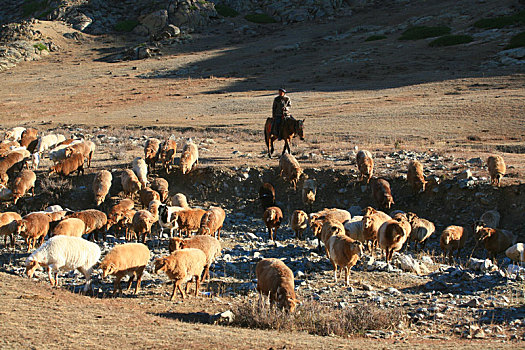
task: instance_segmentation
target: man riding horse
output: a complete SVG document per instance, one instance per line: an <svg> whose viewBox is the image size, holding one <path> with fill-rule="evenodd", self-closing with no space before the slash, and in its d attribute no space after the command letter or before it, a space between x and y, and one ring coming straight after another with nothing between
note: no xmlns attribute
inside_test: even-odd
<svg viewBox="0 0 525 350"><path fill-rule="evenodd" d="M282 119L288 117L289 113L288 113L291 106L291 102L290 98L286 94L286 90L280 87L278 96L274 98L272 109L273 124L272 127L272 134L277 136L279 141L283 139L282 131Z"/></svg>

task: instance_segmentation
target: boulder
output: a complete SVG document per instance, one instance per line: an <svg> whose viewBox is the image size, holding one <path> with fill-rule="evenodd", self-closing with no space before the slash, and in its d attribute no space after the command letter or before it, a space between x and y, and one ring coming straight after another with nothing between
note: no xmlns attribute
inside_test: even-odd
<svg viewBox="0 0 525 350"><path fill-rule="evenodd" d="M143 26L147 29L150 36L156 35L163 31L168 23L168 10L159 10L144 16L140 17L139 20L142 26Z"/></svg>

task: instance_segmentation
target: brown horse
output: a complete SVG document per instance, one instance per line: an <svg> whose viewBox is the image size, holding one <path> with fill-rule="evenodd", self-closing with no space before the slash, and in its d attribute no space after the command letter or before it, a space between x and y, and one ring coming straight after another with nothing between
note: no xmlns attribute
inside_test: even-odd
<svg viewBox="0 0 525 350"><path fill-rule="evenodd" d="M281 125L283 138L285 142L282 154L283 154L287 151L291 154L290 146L289 145L293 137L297 135L302 140L304 140L304 135L303 128L304 120L297 120L292 117L287 117L282 119ZM272 133L272 126L273 118L267 118L264 130L266 146L267 146L269 158L271 158L272 153L274 152L274 148L273 143L278 137Z"/></svg>

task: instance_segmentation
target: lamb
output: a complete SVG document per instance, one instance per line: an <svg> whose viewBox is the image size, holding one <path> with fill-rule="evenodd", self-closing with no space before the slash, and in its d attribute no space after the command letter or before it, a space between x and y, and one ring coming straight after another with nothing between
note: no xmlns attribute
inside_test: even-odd
<svg viewBox="0 0 525 350"><path fill-rule="evenodd" d="M25 216L20 220L16 220L16 234L18 234L25 238L26 243L28 247L27 252L34 248L39 238L40 238L40 245L43 243L44 239L47 234L49 230L49 223L50 219L46 214L38 213L30 213Z"/></svg>
<svg viewBox="0 0 525 350"><path fill-rule="evenodd" d="M133 171L136 175L140 182L142 186L142 188L146 187L148 184L147 176L148 172L148 168L146 163L144 159L140 157L136 157L133 161L132 165Z"/></svg>
<svg viewBox="0 0 525 350"><path fill-rule="evenodd" d="M335 220L343 223L348 220L351 220L351 215L348 211L340 209L334 208L328 209L326 208L316 213L311 213L309 216L309 224L313 234L316 236L318 235L324 222L329 219Z"/></svg>
<svg viewBox="0 0 525 350"><path fill-rule="evenodd" d="M302 198L303 204L309 208L311 213L312 211L314 201L315 203L317 189L317 185L315 180L311 179L308 179L303 182L302 194Z"/></svg>
<svg viewBox="0 0 525 350"><path fill-rule="evenodd" d="M186 296L180 284L188 282L186 286L186 293L189 293L189 283L194 276L196 282L195 293L197 297L200 286L200 278L206 265L206 256L202 250L194 248L187 248L175 251L169 256L159 258L154 261L154 272L163 271L167 274L170 279L174 281L174 285L172 294L170 300L173 301L175 297L175 293L178 288L183 300Z"/></svg>
<svg viewBox="0 0 525 350"><path fill-rule="evenodd" d="M69 157L73 152L69 147L70 144L61 144L50 150L48 156L50 160L54 162L54 164L55 164ZM77 144L82 142L82 140L78 140L70 139L72 140L71 144Z"/></svg>
<svg viewBox="0 0 525 350"><path fill-rule="evenodd" d="M154 223L158 221L159 213L160 201L154 200L150 202L148 210L142 210L136 211L132 219L132 224L134 233L138 236L139 240L143 243L145 242L147 234L151 232L151 228Z"/></svg>
<svg viewBox="0 0 525 350"><path fill-rule="evenodd" d="M498 211L494 210L489 210L481 215L480 219L479 219L484 225L485 226L493 228L497 228L499 225L500 219L500 215Z"/></svg>
<svg viewBox="0 0 525 350"><path fill-rule="evenodd" d="M162 143L160 148L159 159L163 166L167 174L169 174L171 170L171 166L174 165L177 147L176 140L169 139Z"/></svg>
<svg viewBox="0 0 525 350"><path fill-rule="evenodd" d="M120 228L124 228L122 224L122 220L124 219L126 211L132 210L134 208L134 204L133 200L129 199L123 199L118 203L112 206L108 212L107 219L106 232L114 225L120 224Z"/></svg>
<svg viewBox="0 0 525 350"><path fill-rule="evenodd" d="M379 230L382 224L386 221L392 218L383 212L374 210L374 212L369 211L364 215L362 220L363 226L363 236L364 240L368 243L368 249L372 252L377 243ZM373 208L368 207L372 210Z"/></svg>
<svg viewBox="0 0 525 350"><path fill-rule="evenodd" d="M38 132L36 129L32 128L28 128L21 134L20 145L20 146L25 147L32 153L34 152L38 143Z"/></svg>
<svg viewBox="0 0 525 350"><path fill-rule="evenodd" d="M57 144L65 140L64 136L60 134L50 134L43 136L39 137L37 145L33 154L33 166L36 170L38 168L41 156L44 152L53 147Z"/></svg>
<svg viewBox="0 0 525 350"><path fill-rule="evenodd" d="M513 261L517 262L521 265L525 260L525 244L523 243L516 243L505 251L506 256Z"/></svg>
<svg viewBox="0 0 525 350"><path fill-rule="evenodd" d="M86 159L88 168L89 167L91 167L91 162L95 149L95 145L92 141L86 140L83 141L83 142L71 144L66 148L66 154L73 154L78 153L83 155L84 159Z"/></svg>
<svg viewBox="0 0 525 350"><path fill-rule="evenodd" d="M259 191L259 199L263 210L265 210L269 207L275 206L275 190L272 184L270 183L264 183L260 186Z"/></svg>
<svg viewBox="0 0 525 350"><path fill-rule="evenodd" d="M327 257L330 258L330 254L328 248L327 243L330 237L337 234L344 235L345 231L343 224L336 220L331 219L327 219L323 224L321 229L316 237L317 237L318 241L318 251L321 252L321 246L320 241L324 244Z"/></svg>
<svg viewBox="0 0 525 350"><path fill-rule="evenodd" d="M167 201L169 193L169 186L168 181L163 178L155 178L151 184L151 188L159 193L161 202L164 203Z"/></svg>
<svg viewBox="0 0 525 350"><path fill-rule="evenodd" d="M171 202L173 206L176 206L185 208L189 208L188 202L186 197L185 195L181 193L178 193L171 197Z"/></svg>
<svg viewBox="0 0 525 350"><path fill-rule="evenodd" d="M294 156L288 153L286 153L281 156L279 163L279 175L286 179L293 184L294 190L295 191L297 187L297 184L300 178L303 173L303 170Z"/></svg>
<svg viewBox="0 0 525 350"><path fill-rule="evenodd" d="M31 170L23 169L14 180L12 186L12 192L14 204L16 205L18 200L22 197L30 190L32 191L32 195L34 196L34 190L36 178L36 174Z"/></svg>
<svg viewBox="0 0 525 350"><path fill-rule="evenodd" d="M424 177L423 168L422 164L418 160L414 160L409 163L408 167L407 176L407 180L410 185L415 193L420 193L425 191L425 186L427 182Z"/></svg>
<svg viewBox="0 0 525 350"><path fill-rule="evenodd" d="M356 160L357 165L360 173L359 181L366 180L367 185L368 184L373 174L374 163L372 155L369 151L365 150L361 150L357 153Z"/></svg>
<svg viewBox="0 0 525 350"><path fill-rule="evenodd" d="M67 158L53 166L50 169L49 175L56 173L60 175L67 176L76 171L79 177L80 173L84 174L84 159L83 155L78 153L74 153L68 158Z"/></svg>
<svg viewBox="0 0 525 350"><path fill-rule="evenodd" d="M195 168L198 164L198 159L199 157L197 145L190 140L184 146L180 158L180 167L183 175L187 174Z"/></svg>
<svg viewBox="0 0 525 350"><path fill-rule="evenodd" d="M125 234L125 239L126 241L130 241L134 239L136 240L137 238L137 234L132 230L133 220L134 217L137 211L133 209L129 210L124 211L122 220L120 222L121 226L124 228Z"/></svg>
<svg viewBox="0 0 525 350"><path fill-rule="evenodd" d="M173 214L179 228L180 232L187 235L199 229L201 224L202 218L206 212L205 210L198 208L189 208L182 210L178 211Z"/></svg>
<svg viewBox="0 0 525 350"><path fill-rule="evenodd" d="M409 221L412 229L410 236L410 240L415 242L414 245L414 250L418 251L423 248L425 248L426 243L428 239L435 231L435 225L431 222L423 218L419 218L416 214L409 212L407 215ZM418 244L420 245L419 250L418 249Z"/></svg>
<svg viewBox="0 0 525 350"><path fill-rule="evenodd" d="M384 251L386 258L387 263L391 260L394 252L401 250L408 237L403 226L401 222L391 219L383 223L379 229L378 236L378 240L380 248Z"/></svg>
<svg viewBox="0 0 525 350"><path fill-rule="evenodd" d="M395 204L391 192L390 185L388 181L382 178L377 179L375 178L371 180L372 196L376 201L379 207L386 209L390 209L393 204Z"/></svg>
<svg viewBox="0 0 525 350"><path fill-rule="evenodd" d="M84 286L84 294L88 290L91 285L91 274L95 265L98 261L101 255L101 251L97 244L88 241L82 238L66 236L61 235L50 238L48 241L30 255L26 260L26 273L28 277L32 278L34 272L39 266L48 267L48 275L52 286L59 286L58 275L59 271L70 271L76 269L82 273L86 278L86 282Z"/></svg>
<svg viewBox="0 0 525 350"><path fill-rule="evenodd" d="M202 216L199 230L197 232L198 235L215 235L217 232L217 239L221 240L220 239L220 233L226 216L225 212L222 208L218 207L211 206L206 213Z"/></svg>
<svg viewBox="0 0 525 350"><path fill-rule="evenodd" d="M15 245L14 235L17 230L17 221L22 220L22 218L19 213L13 212L4 212L0 214L0 235L4 235L4 244L7 248L7 237L10 237L11 245L14 249Z"/></svg>
<svg viewBox="0 0 525 350"><path fill-rule="evenodd" d="M366 243L366 239L364 238L363 231L363 223L362 221L363 217L361 216L354 216L351 220L345 221L343 225L345 230L345 235L353 239L362 243Z"/></svg>
<svg viewBox="0 0 525 350"><path fill-rule="evenodd" d="M187 209L189 208L185 208L178 206L168 206L164 204L159 206L159 223L162 229L169 229L170 231L169 237L173 237L173 231L179 228L177 220L178 218L176 213L183 210Z"/></svg>
<svg viewBox="0 0 525 350"><path fill-rule="evenodd" d="M6 131L4 139L7 140L16 141L20 141L22 134L26 129L25 127L15 127L11 129Z"/></svg>
<svg viewBox="0 0 525 350"><path fill-rule="evenodd" d="M516 235L509 231L505 230L491 228L489 227L479 226L475 228L477 233L479 236L479 241L483 242L484 246L488 253L490 259L494 261L496 260L496 255L501 252L505 251L516 243L517 239Z"/></svg>
<svg viewBox="0 0 525 350"><path fill-rule="evenodd" d="M109 192L112 182L113 178L111 172L106 170L102 170L96 174L92 186L96 206L100 206L105 200Z"/></svg>
<svg viewBox="0 0 525 350"><path fill-rule="evenodd" d="M443 231L440 238L440 246L446 256L448 252L450 265L452 263L452 254L454 250L457 250L457 257L459 260L460 250L464 247L466 240L467 232L464 227L451 225L446 228Z"/></svg>
<svg viewBox="0 0 525 350"><path fill-rule="evenodd" d="M495 155L493 156L489 156L487 160L487 164L489 173L491 178L491 185L495 186L500 187L500 183L502 178L506 173L506 166L503 158L499 155Z"/></svg>
<svg viewBox="0 0 525 350"><path fill-rule="evenodd" d="M82 237L86 230L86 225L81 219L77 218L67 218L60 221L56 227L52 230L52 236L56 236L61 235L76 237Z"/></svg>
<svg viewBox="0 0 525 350"><path fill-rule="evenodd" d="M277 237L276 235L276 231L280 226L283 219L283 215L281 210L278 206L273 206L266 209L263 214L263 220L268 230L270 240L275 241Z"/></svg>
<svg viewBox="0 0 525 350"><path fill-rule="evenodd" d="M113 297L119 289L121 296L122 294L122 287L120 283L121 279L128 274L129 277L127 290L129 290L134 279L137 279L134 295L140 290L140 286L143 272L149 262L150 252L146 245L139 243L127 243L125 244L117 245L106 255L100 264L104 279L111 274L116 276L114 283Z"/></svg>
<svg viewBox="0 0 525 350"><path fill-rule="evenodd" d="M81 219L85 224L86 226L84 234L88 234L88 240L91 240L94 236L94 239L98 241L98 234L102 229L103 239L105 242L106 238L106 233L105 229L107 225L107 218L106 214L101 211L94 209L89 209L81 211L75 212L68 214L68 217Z"/></svg>
<svg viewBox="0 0 525 350"><path fill-rule="evenodd" d="M142 206L142 208L144 208L153 200L159 200L160 202L160 194L156 191L155 191L148 187L145 187L139 191L140 202Z"/></svg>
<svg viewBox="0 0 525 350"><path fill-rule="evenodd" d="M139 180L133 171L129 169L124 169L122 173L121 174L121 183L124 190L125 197L129 196L133 199L134 194L141 190L142 186L141 182Z"/></svg>
<svg viewBox="0 0 525 350"><path fill-rule="evenodd" d="M352 239L344 235L338 234L330 237L327 242L327 247L329 252L329 256L333 266L334 266L334 274L336 284L337 282L337 274L338 266L342 267L345 272L345 280L346 286L349 286L349 272L352 267L356 265L357 262L363 254L361 242Z"/></svg>
<svg viewBox="0 0 525 350"><path fill-rule="evenodd" d="M206 264L204 272L201 279L202 281L209 280L209 269L211 265L215 260L221 253L221 245L218 239L210 236L198 235L193 237L184 239L177 237L171 238L169 242L169 249L170 253L177 250L188 248L195 248L199 249L203 251L206 257Z"/></svg>
<svg viewBox="0 0 525 350"><path fill-rule="evenodd" d="M151 171L151 169L155 170L155 165L158 160L159 156L160 147L161 141L155 138L151 138L149 139L148 139L145 145L144 152L144 158L148 168L148 171Z"/></svg>
<svg viewBox="0 0 525 350"><path fill-rule="evenodd" d="M284 308L290 312L294 312L297 305L301 303L296 297L294 286L294 278L293 273L290 268L285 265L281 260L273 258L267 258L258 262L256 266L257 290L261 298L265 295L268 295L271 303L276 303L280 308Z"/></svg>
<svg viewBox="0 0 525 350"><path fill-rule="evenodd" d="M304 211L300 210L295 210L292 215L290 221L290 225L292 229L295 233L295 237L299 239L302 239L304 231L307 229L308 225L308 216Z"/></svg>

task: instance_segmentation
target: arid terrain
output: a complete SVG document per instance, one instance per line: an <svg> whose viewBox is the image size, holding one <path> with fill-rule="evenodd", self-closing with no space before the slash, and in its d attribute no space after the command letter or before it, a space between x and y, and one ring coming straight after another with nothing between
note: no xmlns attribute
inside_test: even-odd
<svg viewBox="0 0 525 350"><path fill-rule="evenodd" d="M107 297L113 285L97 271L93 296L78 295L83 279L79 274L65 274L61 288L51 288L43 271L32 280L22 278L27 253L20 238L15 252L2 245L0 260L0 348L152 348L377 348L417 347L422 348L518 348L525 338L524 279L508 273L509 260L499 255L500 267L480 267L486 256L471 237L458 263L452 266L440 255L439 233L450 224L470 226L485 210L496 209L501 213L501 227L516 233L519 242L525 242L525 66L522 60L501 60L501 53L511 35L524 30L522 26L491 30L474 28L472 24L479 19L524 9L520 1L408 1L357 7L349 13L298 23L255 24L238 17L222 18L188 33L183 41L156 44L162 54L142 60L113 60L114 55L144 42L133 34L111 33L97 35L82 33L59 21L36 20L31 26L59 48L39 60L22 62L0 73L0 120L3 130L15 126L33 127L42 132L53 131L93 140L97 147L92 166L83 176L60 181L46 175L51 162L46 158L37 172L36 196L23 198L19 204L1 203L2 211L13 210L24 214L56 204L75 210L93 208L91 185L95 172L104 168L114 173L110 199L101 207L105 211L123 195L118 174L141 154L147 137L176 138L179 148L190 137L199 145L200 165L188 175L158 171L151 177L164 177L170 182L170 194L186 193L192 206L220 205L228 212L222 238L223 254L212 267L212 280L202 288L203 296L169 302L172 285L166 276L148 269L139 296ZM391 266L366 254L351 273L351 288L334 282L331 264L318 250L310 232L302 242L294 238L287 221L294 209L304 209L299 194L277 176L278 157L268 158L262 131L278 88L287 88L294 117L305 120L305 141L293 140L292 150L308 176L317 180L319 188L314 210L331 207L360 209L375 204L368 188L357 181L356 150L366 148L374 154L377 175L390 179L396 204L393 209L412 211L435 222L437 230L423 253L404 251L425 267L419 274L401 267L398 258ZM402 312L404 321L400 327L366 331L346 337L311 335L304 331L277 331L208 324L208 317L256 300L254 264L262 257L282 257L294 272L299 299L339 310L366 304L388 312ZM274 183L286 219L277 243L268 242L256 191L264 180ZM474 42L448 47L428 47L429 40L397 40L403 31L413 24L450 26L454 32L472 35ZM435 190L414 196L406 184L406 163L414 158L423 162L426 174L440 179ZM489 154L503 155L508 170L501 188L491 188L485 162ZM166 239L149 241L153 258L167 254ZM108 242L99 243L104 253L121 240L110 232ZM385 33L385 40L364 41L377 32ZM460 177L467 168L473 173L469 179ZM283 142L276 142L276 155L281 153Z"/></svg>

